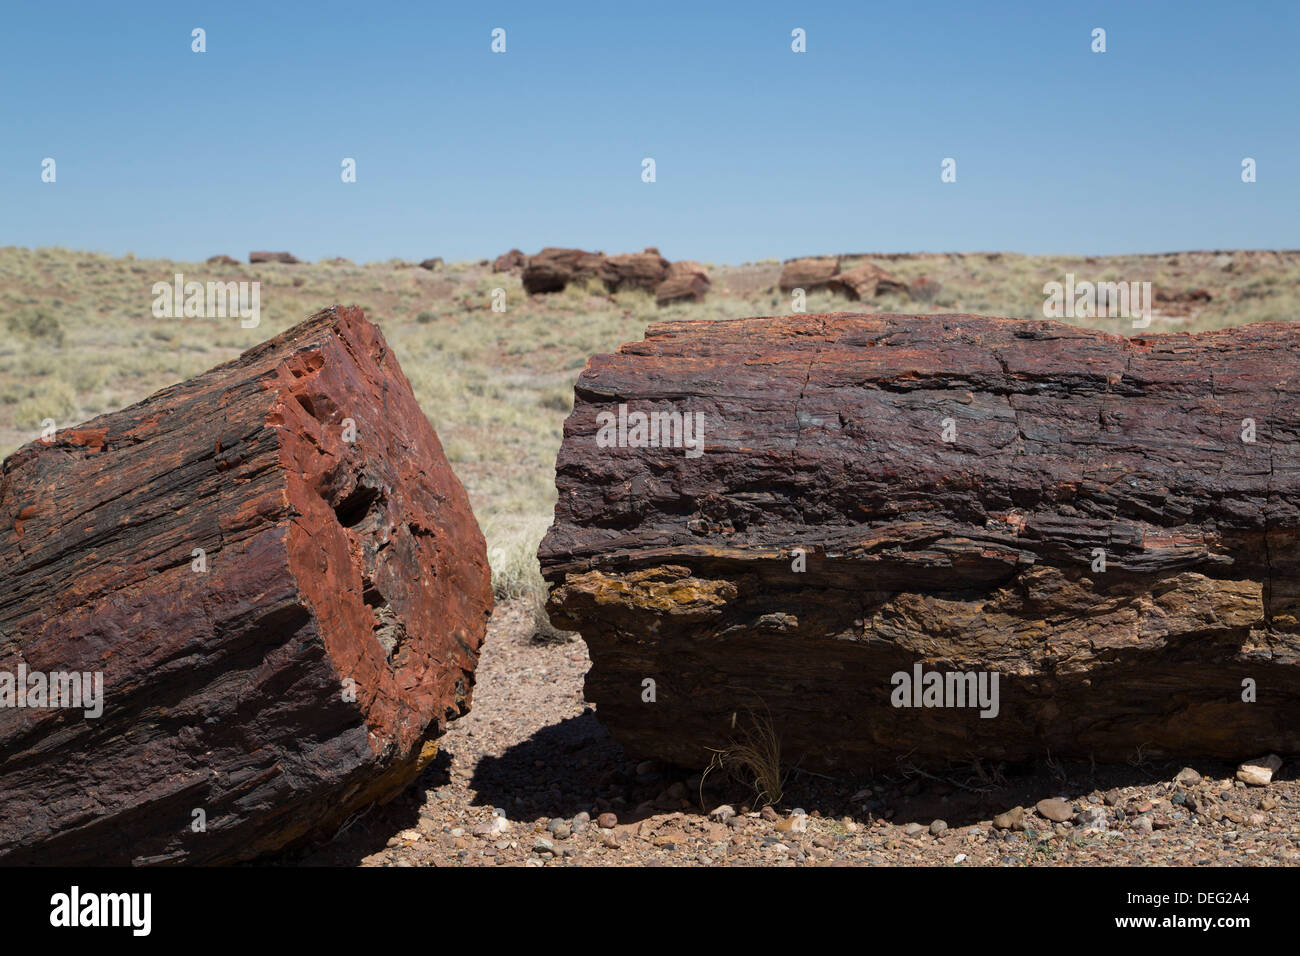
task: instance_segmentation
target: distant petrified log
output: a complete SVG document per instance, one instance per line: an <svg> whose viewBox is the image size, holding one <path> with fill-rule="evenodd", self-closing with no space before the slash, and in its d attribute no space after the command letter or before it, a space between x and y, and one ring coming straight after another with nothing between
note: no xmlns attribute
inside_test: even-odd
<svg viewBox="0 0 1300 956"><path fill-rule="evenodd" d="M548 247L525 260L520 278L528 294L559 292L572 283L599 282L608 293L629 289L655 291L671 275L671 264L652 246L642 252L607 256L601 252L588 252L581 250ZM494 272L500 265L507 271L511 266L507 254L496 261Z"/></svg>
<svg viewBox="0 0 1300 956"><path fill-rule="evenodd" d="M419 263L419 267L428 271L434 271L442 267L443 261L442 257L432 257L424 260Z"/></svg>
<svg viewBox="0 0 1300 956"><path fill-rule="evenodd" d="M485 545L465 495L383 336L354 308L329 309L235 360L129 407L24 447L5 460L0 488L0 711L0 863L211 863L246 859L314 834L330 834L359 809L404 788L430 760L446 721L467 711L491 596ZM88 675L83 692L102 679L102 715L35 704L31 688L22 707L15 686L57 682L59 674Z"/></svg>
<svg viewBox="0 0 1300 956"><path fill-rule="evenodd" d="M301 261L288 252L278 252L256 251L249 254L249 264L268 263L297 264Z"/></svg>
<svg viewBox="0 0 1300 956"><path fill-rule="evenodd" d="M609 263L615 275L610 286L611 293L626 289L636 289L652 291L664 281L669 274L670 263L660 255L657 249L648 248L641 253L622 254L609 257Z"/></svg>
<svg viewBox="0 0 1300 956"><path fill-rule="evenodd" d="M807 257L788 261L783 265L778 285L782 291L789 292L800 287L806 292L833 287L835 279L839 274L839 260L834 257Z"/></svg>
<svg viewBox="0 0 1300 956"><path fill-rule="evenodd" d="M532 294L562 291L569 283L594 277L606 282L613 277L603 253L591 253L578 249L547 247L537 254L528 258L521 275L521 280L526 292Z"/></svg>
<svg viewBox="0 0 1300 956"><path fill-rule="evenodd" d="M580 377L558 460L556 521L539 549L555 626L582 633L594 661L585 688L603 720L631 753L699 768L755 720L770 718L788 764L824 771L1069 755L1106 761L1165 755L1235 758L1300 751L1300 328L1285 323L1127 339L1050 322L971 317L839 314L660 324L614 355L595 356Z"/></svg>
<svg viewBox="0 0 1300 956"><path fill-rule="evenodd" d="M512 273L521 271L528 259L519 249L511 249L510 251L501 255L494 262L492 268L493 273L508 272Z"/></svg>
<svg viewBox="0 0 1300 956"><path fill-rule="evenodd" d="M210 265L240 265L238 260L228 255L218 254L208 258L205 262Z"/></svg>
<svg viewBox="0 0 1300 956"><path fill-rule="evenodd" d="M909 289L906 284L881 268L869 262L864 262L847 271L835 276L832 287L841 292L850 300L857 301L888 293L908 295Z"/></svg>
<svg viewBox="0 0 1300 956"><path fill-rule="evenodd" d="M704 275L689 272L667 277L656 289L656 304L662 305L683 301L702 301L710 286L708 278Z"/></svg>

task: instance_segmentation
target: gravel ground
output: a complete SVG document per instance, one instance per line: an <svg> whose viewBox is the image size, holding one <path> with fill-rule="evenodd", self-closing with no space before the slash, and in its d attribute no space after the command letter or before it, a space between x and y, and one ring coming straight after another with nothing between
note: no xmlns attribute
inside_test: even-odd
<svg viewBox="0 0 1300 956"><path fill-rule="evenodd" d="M1275 865L1300 863L1300 782L1288 764L1265 786L1246 786L1232 765L1211 763L1116 766L1044 762L1032 767L968 767L927 775L911 769L863 780L840 780L792 771L779 809L756 812L744 804L750 791L736 783L705 790L701 809L699 775L627 759L583 700L582 683L589 661L584 644L533 644L528 614L520 604L505 604L494 615L480 662L470 715L452 724L437 759L407 794L355 817L330 842L280 856L281 864L386 866L923 865Z"/></svg>

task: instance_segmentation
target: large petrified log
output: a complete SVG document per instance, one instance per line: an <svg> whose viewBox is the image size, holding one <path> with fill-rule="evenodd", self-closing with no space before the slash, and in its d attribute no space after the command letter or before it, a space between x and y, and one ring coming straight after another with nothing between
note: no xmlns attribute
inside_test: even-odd
<svg viewBox="0 0 1300 956"><path fill-rule="evenodd" d="M895 764L1073 755L1113 761L1168 753L1231 758L1300 749L1300 335L1289 323L1127 339L1050 322L973 317L834 314L654 325L642 341L593 358L579 379L558 462L556 519L540 550L554 625L583 634L593 659L586 690L602 718L631 752L698 768L753 721L770 719L788 762L811 769L865 770Z"/></svg>
<svg viewBox="0 0 1300 956"><path fill-rule="evenodd" d="M405 787L428 762L447 720L467 711L491 597L485 546L467 499L383 336L356 308L329 309L239 358L125 409L24 447L5 460L0 488L0 718L0 861L7 863L208 863L246 859L314 833L331 833L352 813ZM38 706L32 689L60 674L100 675L103 714L86 717L86 708ZM19 674L27 688L26 705L15 693Z"/></svg>

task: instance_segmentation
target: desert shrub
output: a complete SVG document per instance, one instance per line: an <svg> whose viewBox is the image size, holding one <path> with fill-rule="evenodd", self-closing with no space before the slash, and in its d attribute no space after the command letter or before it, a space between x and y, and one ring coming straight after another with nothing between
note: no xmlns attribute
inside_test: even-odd
<svg viewBox="0 0 1300 956"><path fill-rule="evenodd" d="M40 308L23 308L7 315L5 320L7 329L11 335L16 335L38 343L61 347L64 341L64 330L55 312Z"/></svg>

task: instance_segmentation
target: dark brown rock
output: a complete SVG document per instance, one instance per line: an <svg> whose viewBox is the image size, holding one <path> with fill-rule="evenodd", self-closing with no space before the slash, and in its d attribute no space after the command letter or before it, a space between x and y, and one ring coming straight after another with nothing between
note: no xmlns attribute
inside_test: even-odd
<svg viewBox="0 0 1300 956"><path fill-rule="evenodd" d="M1232 759L1300 750L1300 331L1286 323L1127 339L1047 321L971 317L838 314L658 324L641 341L593 358L579 378L558 461L556 519L539 551L554 626L580 632L592 655L586 695L631 755L700 768L747 727L746 714L769 718L788 761L810 770L854 770L955 761L1070 756L1109 762L1178 755ZM895 675L910 675L930 673L999 676L998 715L982 718L977 707L894 707ZM660 446L601 447L596 437L622 404L625 411L702 415L702 444L686 446L670 428ZM1247 679L1262 689L1253 704L1241 700ZM1246 418L1254 422L1255 442L1241 440Z"/></svg>
<svg viewBox="0 0 1300 956"><path fill-rule="evenodd" d="M518 249L511 249L510 251L500 256L494 261L492 268L493 273L507 272L514 273L521 272L527 261L527 257Z"/></svg>
<svg viewBox="0 0 1300 956"><path fill-rule="evenodd" d="M288 252L278 252L256 251L249 254L249 264L268 263L297 264L301 261Z"/></svg>
<svg viewBox="0 0 1300 956"><path fill-rule="evenodd" d="M637 289L653 291L668 277L670 263L654 249L648 249L641 253L622 254L609 257L608 261L614 275L608 291L614 292L626 289Z"/></svg>
<svg viewBox="0 0 1300 956"><path fill-rule="evenodd" d="M210 265L240 265L238 260L230 256L222 254L209 257L205 262Z"/></svg>
<svg viewBox="0 0 1300 956"><path fill-rule="evenodd" d="M665 279L656 289L656 304L663 305L683 301L702 301L709 288L709 282L706 277L697 273L685 273Z"/></svg>
<svg viewBox="0 0 1300 956"><path fill-rule="evenodd" d="M443 259L440 257L433 257L424 260L419 263L419 267L428 271L433 271L439 268L443 265Z"/></svg>
<svg viewBox="0 0 1300 956"><path fill-rule="evenodd" d="M484 543L466 498L390 349L358 308L329 309L235 360L124 409L23 447L5 460L0 485L0 674L101 672L103 715L87 718L81 709L0 708L0 860L8 864L213 863L246 859L317 833L330 834L357 810L402 790L431 758L446 721L467 711L492 594ZM206 832L194 832L195 810L206 815Z"/></svg>
<svg viewBox="0 0 1300 956"><path fill-rule="evenodd" d="M533 294L562 291L569 283L597 279L607 284L613 281L614 274L602 252L591 253L578 249L547 247L536 255L528 258L521 277L526 293Z"/></svg>

